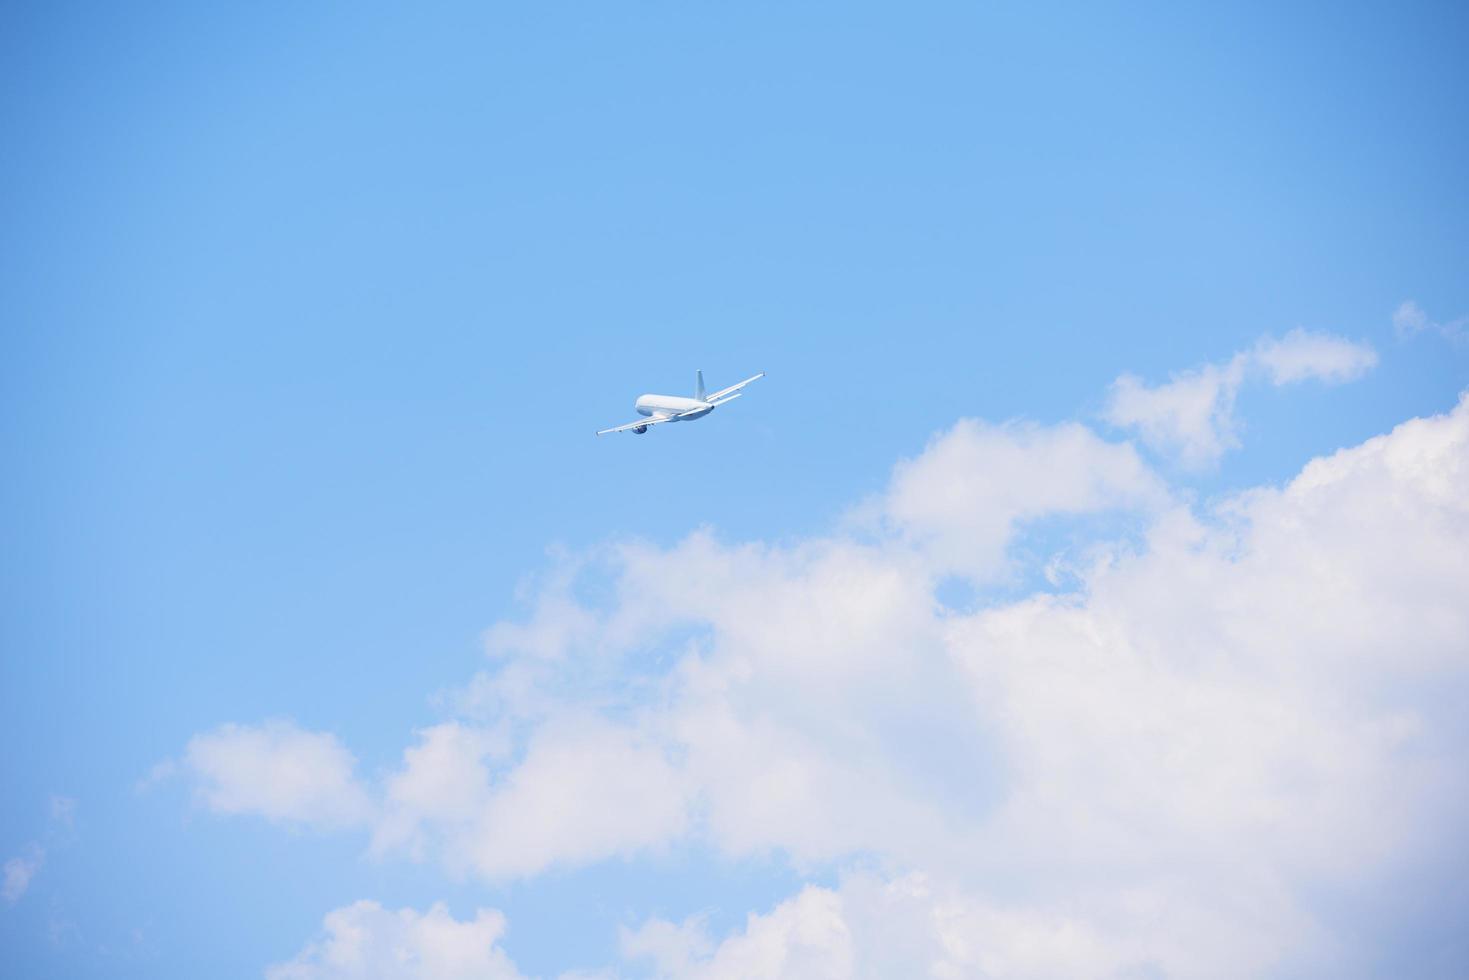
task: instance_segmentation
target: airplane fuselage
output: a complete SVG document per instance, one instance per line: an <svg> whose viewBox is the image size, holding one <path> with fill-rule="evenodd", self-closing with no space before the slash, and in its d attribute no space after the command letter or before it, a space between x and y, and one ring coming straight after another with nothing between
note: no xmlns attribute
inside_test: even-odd
<svg viewBox="0 0 1469 980"><path fill-rule="evenodd" d="M696 372L694 397L653 394L640 395L635 402L635 408L641 418L636 421L597 431L598 436L616 432L630 431L636 434L644 434L652 427L670 422L698 419L710 413L717 407L742 396L742 391L746 386L764 376L764 372L723 389L707 394L701 370Z"/></svg>
<svg viewBox="0 0 1469 980"><path fill-rule="evenodd" d="M677 416L676 421L690 420L701 417L712 411L715 406L697 399L671 395L645 394L637 398L635 405L636 411L642 416Z"/></svg>

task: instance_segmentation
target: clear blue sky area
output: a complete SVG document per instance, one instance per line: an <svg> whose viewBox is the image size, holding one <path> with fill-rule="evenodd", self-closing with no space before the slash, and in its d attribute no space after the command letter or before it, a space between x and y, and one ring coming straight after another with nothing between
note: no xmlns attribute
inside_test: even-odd
<svg viewBox="0 0 1469 980"><path fill-rule="evenodd" d="M547 551L636 535L665 545L706 524L725 540L784 540L823 531L958 418L1100 421L1109 384L1126 371L1153 383L1300 326L1372 344L1381 363L1355 385L1242 388L1243 447L1218 467L1172 475L1205 497L1290 477L1306 460L1451 406L1469 382L1469 350L1428 334L1400 339L1391 313L1409 298L1443 322L1469 311L1469 5L1441 4L242 4L20 4L0 8L0 619L1 858L45 838L49 858L22 901L0 909L0 974L29 977L251 977L298 952L328 910L365 896L396 905L503 908L513 926L505 944L523 971L539 975L615 959L615 921L699 911L716 882L720 928L790 893L804 879L782 861L727 861L699 849L500 884L448 877L434 864L364 858L364 839L204 814L180 785L139 793L136 783L201 730L277 717L338 734L370 776L395 766L412 731L441 717L432 697L483 667L482 630L522 613L515 586L547 566ZM639 392L691 393L696 367L714 388L767 370L746 399L696 424L596 440L593 430L628 421ZM74 827L48 830L52 795L76 799Z"/></svg>

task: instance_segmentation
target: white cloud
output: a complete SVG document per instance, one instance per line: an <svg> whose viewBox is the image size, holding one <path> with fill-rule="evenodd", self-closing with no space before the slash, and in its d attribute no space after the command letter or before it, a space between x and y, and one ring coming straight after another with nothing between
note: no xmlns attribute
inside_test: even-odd
<svg viewBox="0 0 1469 980"><path fill-rule="evenodd" d="M1162 895L1133 890L1117 896L1101 916L1085 894L1020 905L965 892L922 872L889 876L860 872L846 875L835 889L809 885L765 914L751 913L745 925L715 943L697 918L678 925L656 918L622 934L620 953L632 963L651 961L654 977L681 980L797 980L808 976L839 980L880 980L900 976L955 978L988 977L1033 980L1064 978L1232 977L1264 974L1280 955L1278 937L1288 926L1302 929L1295 941L1315 940L1306 922L1277 922L1270 917L1283 911L1269 901L1256 910L1230 909L1237 920L1224 925ZM1229 945L1223 956L1199 943L1220 941L1220 932Z"/></svg>
<svg viewBox="0 0 1469 980"><path fill-rule="evenodd" d="M68 831L73 828L77 801L73 798L61 795L52 795L49 800L49 813L53 826Z"/></svg>
<svg viewBox="0 0 1469 980"><path fill-rule="evenodd" d="M964 420L933 440L918 458L897 464L884 504L885 517L918 547L935 570L960 572L979 580L993 579L1005 568L1006 548L1020 523L1037 517L1156 507L1168 498L1163 485L1140 460L1131 445L1105 442L1080 424L1066 424L1050 427L1019 423L994 426L975 420Z"/></svg>
<svg viewBox="0 0 1469 980"><path fill-rule="evenodd" d="M1117 427L1136 429L1144 443L1157 450L1178 456L1185 465L1195 467L1217 460L1227 450L1239 446L1234 415L1235 396L1244 376L1245 360L1239 355L1225 365L1211 365L1177 375L1168 383L1150 388L1134 375L1122 375L1113 384L1106 412L1106 420Z"/></svg>
<svg viewBox="0 0 1469 980"><path fill-rule="evenodd" d="M154 788L167 782L179 774L179 762L174 759L164 759L153 765L146 774L135 781L134 786L134 792L140 794L147 793Z"/></svg>
<svg viewBox="0 0 1469 980"><path fill-rule="evenodd" d="M513 655L528 655L538 659L557 661L572 649L583 649L596 641L597 619L574 600L569 591L583 563L561 551L553 549L552 553L558 560L551 578L534 591L539 614L527 623L507 622L496 623L486 632L485 641L486 651L492 656ZM528 582L521 591L529 587Z"/></svg>
<svg viewBox="0 0 1469 980"><path fill-rule="evenodd" d="M1414 300L1406 300L1395 310L1392 319L1394 328L1400 337L1409 337L1428 329L1433 325L1425 312Z"/></svg>
<svg viewBox="0 0 1469 980"><path fill-rule="evenodd" d="M662 744L640 736L634 729L588 717L567 717L538 729L521 763L510 771L459 840L477 871L494 878L534 874L558 863L578 864L655 847L682 835L688 823L688 798L682 776L667 759Z"/></svg>
<svg viewBox="0 0 1469 980"><path fill-rule="evenodd" d="M1198 512L1171 495L1125 445L1109 444L1083 429L961 424L897 470L868 527L784 545L725 543L701 531L668 548L628 542L568 560L575 572L552 576L525 623L490 631L495 663L463 699L464 717L424 730L383 785L378 852L402 847L496 880L694 841L730 856L786 855L797 870L872 867L832 888L807 887L727 936L711 937L700 921L650 921L622 935L622 952L669 976L1242 976L1289 970L1327 976L1369 972L1402 884L1469 861L1461 828L1469 818L1469 741L1459 713L1469 682L1469 397L1443 416L1413 420L1361 445L1312 462L1283 488L1252 490ZM1098 548L1073 592L985 602L961 614L935 600L935 582L954 571L992 577L1025 520L1134 507L1151 519L1145 539ZM236 809L300 813L306 804L263 805L254 789L225 793ZM599 602L579 601L573 577L597 575ZM329 746L342 782L352 786L350 758L326 735ZM1016 493L987 485L986 474L1018 480ZM575 630L558 633L551 621L570 611ZM1318 357L1316 374L1340 373Z"/></svg>
<svg viewBox="0 0 1469 980"><path fill-rule="evenodd" d="M707 932L703 916L693 916L678 924L657 918L649 919L636 929L621 927L619 931L619 952L624 960L649 960L657 976L664 977L685 975L697 961L709 958L715 948Z"/></svg>
<svg viewBox="0 0 1469 980"><path fill-rule="evenodd" d="M406 843L421 856L424 844L422 827L425 822L469 825L483 812L490 799L488 759L504 756L508 749L503 739L486 730L451 721L419 731L419 743L405 750L403 768L387 778L384 789L385 811L374 832L374 850L381 852Z"/></svg>
<svg viewBox="0 0 1469 980"><path fill-rule="evenodd" d="M9 905L18 902L28 889L31 881L44 864L46 853L42 846L34 842L27 845L23 853L7 860L3 867L3 883L0 883L0 895Z"/></svg>
<svg viewBox="0 0 1469 980"><path fill-rule="evenodd" d="M489 759L504 763L504 741L483 729L451 722L420 732L420 743L405 752L404 767L387 779L388 806L373 843L380 854L406 842L420 856L430 841L455 871L470 869L494 879L533 875L559 863L578 864L655 847L681 835L688 825L691 802L684 779L665 754L664 746L628 725L612 723L586 712L565 715L540 725L531 736L523 758L491 775Z"/></svg>
<svg viewBox="0 0 1469 980"><path fill-rule="evenodd" d="M359 824L371 815L368 794L354 776L355 760L332 734L305 731L290 722L276 720L257 726L226 724L213 731L193 736L184 753L183 766L195 781L197 798L211 810L228 814L256 814L271 820L329 827Z"/></svg>
<svg viewBox="0 0 1469 980"><path fill-rule="evenodd" d="M1406 339L1425 332L1436 333L1455 344L1469 341L1469 317L1460 317L1450 321L1440 323L1432 320L1424 310L1414 300L1405 300L1395 311L1392 318L1393 326L1399 338Z"/></svg>
<svg viewBox="0 0 1469 980"><path fill-rule="evenodd" d="M635 728L586 714L568 714L537 727L519 763L505 770L492 782L479 742L486 734L467 727L455 727L453 751L435 751L434 741L444 741L445 728L430 730L424 744L407 752L403 769L388 784L398 819L408 821L420 836L439 840L439 851L456 867L470 867L492 880L531 875L557 864L579 864L656 847L685 832L690 811L684 778L665 755L663 744L640 734Z"/></svg>
<svg viewBox="0 0 1469 980"><path fill-rule="evenodd" d="M0 881L0 897L8 904L16 904L28 890L33 879L46 863L49 846L66 846L74 828L76 799L53 793L48 802L49 820L44 844L40 841L27 842L20 854L7 860L3 866L3 877Z"/></svg>
<svg viewBox="0 0 1469 980"><path fill-rule="evenodd" d="M1063 907L1019 914L943 887L918 872L889 878L870 873L848 874L838 888L808 887L765 914L751 914L745 925L715 945L697 919L679 925L652 918L636 930L624 930L620 951L631 961L651 959L656 977L683 980L800 980L809 976L836 979L917 976L940 978L993 977L1016 978L1148 976L1156 961ZM1175 926L1182 924L1163 907L1147 910Z"/></svg>
<svg viewBox="0 0 1469 980"><path fill-rule="evenodd" d="M472 920L457 921L440 902L421 914L410 907L392 911L365 899L326 914L321 937L307 946L293 960L267 968L266 980L518 980L521 975L498 944L505 931L505 919L497 910L479 909Z"/></svg>
<svg viewBox="0 0 1469 980"><path fill-rule="evenodd" d="M1112 385L1104 416L1111 425L1137 431L1143 442L1155 450L1177 457L1184 466L1197 469L1214 463L1226 452L1240 446L1235 406L1238 390L1252 373L1261 373L1276 386L1312 379L1335 384L1356 379L1376 365L1377 356L1370 346L1323 333L1297 329L1278 339L1265 337L1252 350L1235 354L1229 361L1175 374L1169 382L1151 388L1134 375L1123 374Z"/></svg>
<svg viewBox="0 0 1469 980"><path fill-rule="evenodd" d="M667 674L642 727L666 740L702 805L694 831L731 855L785 851L802 867L866 853L905 873L863 886L903 897L921 880L929 898L883 898L892 915L867 914L847 889L793 901L717 945L692 925L653 924L624 936L624 949L677 976L720 976L723 969L779 977L790 954L807 973L872 977L918 948L936 975L1061 976L1156 970L1174 976L1252 976L1289 962L1338 971L1375 938L1370 921L1343 931L1333 908L1371 903L1377 883L1424 863L1465 856L1458 829L1469 815L1462 731L1456 712L1469 664L1469 399L1444 416L1412 421L1379 438L1312 463L1283 489L1247 492L1200 516L1178 506L1159 516L1142 547L1121 549L1089 571L1078 592L991 605L964 616L942 611L932 599L932 554L833 538L781 548L722 545L701 533L671 549L625 548L608 623L636 621L704 622L710 631ZM882 933L879 923L901 919L921 925ZM843 927L818 913L836 901Z"/></svg>
<svg viewBox="0 0 1469 980"><path fill-rule="evenodd" d="M843 915L841 898L829 889L809 887L765 915L751 914L743 931L727 938L711 953L709 941L697 919L678 926L659 920L651 920L635 931L625 931L621 938L622 955L633 959L652 958L658 977L676 977L691 980L836 980L853 976L853 935Z"/></svg>
<svg viewBox="0 0 1469 980"><path fill-rule="evenodd" d="M1268 338L1260 342L1254 350L1255 362L1264 368L1272 384L1281 385L1308 379L1317 379L1329 383L1341 383L1359 378L1376 365L1378 357L1370 346L1323 333L1306 332L1298 327L1279 340Z"/></svg>

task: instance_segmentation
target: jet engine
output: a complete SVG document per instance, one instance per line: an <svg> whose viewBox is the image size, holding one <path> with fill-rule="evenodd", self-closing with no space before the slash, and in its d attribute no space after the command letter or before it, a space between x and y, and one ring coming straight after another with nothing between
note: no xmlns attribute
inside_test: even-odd
<svg viewBox="0 0 1469 980"><path fill-rule="evenodd" d="M648 430L648 426L646 424L633 427L632 431L636 434L645 434Z"/></svg>

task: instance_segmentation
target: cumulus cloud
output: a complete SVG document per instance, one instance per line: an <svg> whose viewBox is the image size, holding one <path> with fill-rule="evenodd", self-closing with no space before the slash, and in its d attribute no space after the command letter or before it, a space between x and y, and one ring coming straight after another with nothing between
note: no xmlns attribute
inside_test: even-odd
<svg viewBox="0 0 1469 980"><path fill-rule="evenodd" d="M1469 317L1461 317L1445 322L1438 322L1431 319L1423 308L1412 300L1405 300L1394 312L1392 320L1395 331L1400 339L1406 339L1426 332L1435 333L1454 343L1469 342Z"/></svg>
<svg viewBox="0 0 1469 980"><path fill-rule="evenodd" d="M843 978L853 976L853 934L845 918L840 897L829 889L810 887L765 915L751 914L744 930L725 939L714 949L698 920L690 920L679 926L660 920L651 920L635 931L623 931L620 952L629 959L652 959L658 977L675 977L693 980L776 980L780 978L808 978L816 980Z"/></svg>
<svg viewBox="0 0 1469 980"><path fill-rule="evenodd" d="M197 798L209 809L224 814L255 814L273 821L328 827L349 826L363 822L372 814L368 794L354 775L355 761L333 734L307 731L290 722L275 720L257 726L229 724L191 738L183 756L183 768L194 779Z"/></svg>
<svg viewBox="0 0 1469 980"><path fill-rule="evenodd" d="M764 914L751 913L744 926L715 943L697 918L677 925L655 918L622 933L620 951L631 962L650 961L656 977L683 980L797 980L814 977L837 979L918 976L942 978L985 977L1101 977L1158 975L1147 950L1128 949L1091 923L1061 908L1022 915L936 885L926 874L912 873L887 878L871 873L848 874L837 888L809 886Z"/></svg>
<svg viewBox="0 0 1469 980"><path fill-rule="evenodd" d="M896 469L874 523L788 544L728 543L702 530L667 548L626 541L575 558L530 596L526 620L490 631L493 664L460 697L458 718L423 730L382 785L374 828L378 853L406 850L497 881L690 842L732 857L782 855L798 870L846 871L836 887L808 886L721 937L698 920L649 920L621 934L623 956L669 977L1114 976L1368 975L1405 889L1443 878L1444 902L1462 904L1445 876L1468 863L1469 737L1458 711L1469 683L1469 397L1450 410L1309 463L1284 487L1251 490L1201 509L1172 494L1131 450L1079 427L959 425ZM1146 516L1142 538L1096 543L1073 590L987 600L962 613L936 601L936 583L953 572L992 579L1024 523L1054 514L1099 515L1121 508ZM1349 359L1280 352L1254 366L1279 378L1344 376ZM351 916L292 965L313 968L336 936L361 936ZM259 791L239 789L219 809L267 812ZM350 756L319 734L340 778L352 787ZM243 730L268 746L297 740L229 726L214 735L231 744ZM196 764L192 742L187 764L201 773L269 768ZM272 804L275 813L311 812L308 804Z"/></svg>
<svg viewBox="0 0 1469 980"><path fill-rule="evenodd" d="M687 823L687 805L682 776L669 762L660 743L640 738L634 729L589 719L561 719L538 730L521 764L507 775L504 785L483 812L474 831L473 860L477 869L490 876L529 875L559 862L582 863L651 847L681 836Z"/></svg>
<svg viewBox="0 0 1469 980"><path fill-rule="evenodd" d="M708 958L714 948L705 924L704 917L695 915L678 924L659 918L649 919L636 929L630 929L624 926L619 930L619 951L624 960L635 961L648 960L658 977L674 977L688 974L694 963Z"/></svg>
<svg viewBox="0 0 1469 980"><path fill-rule="evenodd" d="M884 504L884 516L921 549L927 561L941 571L961 572L980 580L993 579L1005 566L1007 546L1020 523L1043 516L1083 514L1109 510L1135 510L1158 506L1168 497L1164 486L1142 462L1130 444L1106 442L1078 423L1050 427L1019 423L997 426L965 419L933 440L919 457L897 465Z"/></svg>
<svg viewBox="0 0 1469 980"><path fill-rule="evenodd" d="M484 810L490 798L488 760L504 756L508 749L503 738L487 730L452 721L418 731L419 742L405 750L403 768L388 777L384 786L385 812L375 828L373 846L379 852L406 845L419 857L423 848L422 824L428 821L469 826Z"/></svg>
<svg viewBox="0 0 1469 980"><path fill-rule="evenodd" d="M585 713L560 717L537 728L519 762L493 779L484 761L493 740L487 732L454 723L423 731L419 745L406 751L404 767L388 779L389 814L380 825L375 845L382 852L407 839L422 853L425 838L437 839L445 859L458 870L468 868L495 879L532 875L556 864L578 864L655 847L681 835L688 821L689 801L683 776L668 759L663 743L641 735L634 729Z"/></svg>
<svg viewBox="0 0 1469 980"><path fill-rule="evenodd" d="M1442 417L1414 420L1362 445L1313 462L1285 487L1247 492L1201 514L1175 504L1160 513L1141 546L1121 546L1069 595L1036 595L958 615L935 604L926 553L835 539L778 547L724 546L702 533L669 550L627 549L620 558L617 607L598 615L647 623L655 608L670 622L703 621L709 632L670 668L643 729L662 733L696 791L701 822L689 830L730 854L786 853L801 866L877 854L894 873L801 894L718 943L696 923L652 922L623 936L623 950L671 976L885 976L885 963L926 962L935 976L1248 975L1292 965L1343 973L1373 940L1370 917L1343 925L1340 908L1370 908L1378 883L1437 860L1464 860L1459 828L1469 813L1462 730L1454 708L1469 675L1469 430L1469 400Z"/></svg>
<svg viewBox="0 0 1469 980"><path fill-rule="evenodd" d="M497 910L479 909L472 920L456 920L441 902L420 913L410 907L391 911L372 901L362 900L326 914L322 935L289 961L267 968L266 980L518 980L522 976L498 944L506 929L505 918Z"/></svg>
<svg viewBox="0 0 1469 980"><path fill-rule="evenodd" d="M1235 406L1238 389L1253 374L1259 373L1276 386L1312 379L1336 384L1356 379L1376 365L1377 356L1370 346L1323 333L1310 332L1297 328L1280 339L1265 337L1250 350L1238 353L1225 363L1208 365L1175 375L1169 382L1151 387L1134 375L1124 374L1113 383L1103 417L1113 426L1136 430L1143 442L1157 451L1177 457L1186 467L1197 468L1215 463L1226 451L1240 446Z"/></svg>

